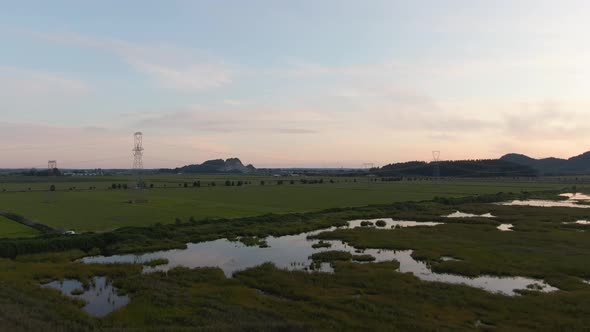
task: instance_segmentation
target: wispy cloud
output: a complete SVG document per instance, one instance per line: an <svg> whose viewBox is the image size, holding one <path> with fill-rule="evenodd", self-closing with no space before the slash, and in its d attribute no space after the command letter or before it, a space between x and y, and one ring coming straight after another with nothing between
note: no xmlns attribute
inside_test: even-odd
<svg viewBox="0 0 590 332"><path fill-rule="evenodd" d="M94 93L94 87L81 80L62 74L12 67L4 67L0 66L0 109L0 113L5 112L3 118L25 117L31 114L36 114L35 118L39 119L42 118L47 119L49 115L61 109L78 106ZM59 117L58 113L55 117Z"/></svg>
<svg viewBox="0 0 590 332"><path fill-rule="evenodd" d="M518 104L513 106L514 111L505 113L504 118L504 124L503 128L506 134L516 138L524 139L545 140L554 140L569 141L586 137L590 131L590 125L587 124L588 114L588 110L590 110L590 103L579 103L555 101L544 101L542 102L531 102Z"/></svg>
<svg viewBox="0 0 590 332"><path fill-rule="evenodd" d="M166 88L188 91L202 91L219 87L230 84L233 80L236 71L235 66L230 65L221 60L206 54L202 51L163 44L141 44L115 39L101 39L69 33L67 34L27 32L28 35L53 43L74 47L92 49L111 54L118 57L140 72L149 76L159 85Z"/></svg>
<svg viewBox="0 0 590 332"><path fill-rule="evenodd" d="M317 133L324 123L315 123L311 119L302 119L298 116L293 116L292 112L249 110L225 110L213 111L200 107L191 107L181 110L141 114L136 126L143 128L154 128L158 130L170 130L179 129L197 132L228 133L251 133L310 134Z"/></svg>
<svg viewBox="0 0 590 332"><path fill-rule="evenodd" d="M25 98L33 98L41 96L73 96L86 95L92 91L91 87L83 81L60 74L20 68L14 67L0 66L0 94L6 97Z"/></svg>

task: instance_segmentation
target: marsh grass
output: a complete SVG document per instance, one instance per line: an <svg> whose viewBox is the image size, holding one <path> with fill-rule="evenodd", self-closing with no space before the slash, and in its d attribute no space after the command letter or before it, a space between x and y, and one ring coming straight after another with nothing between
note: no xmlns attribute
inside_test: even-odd
<svg viewBox="0 0 590 332"><path fill-rule="evenodd" d="M375 257L371 255L366 254L364 255L352 255L352 257L351 257L353 261L362 262L371 262L376 260L376 258Z"/></svg>
<svg viewBox="0 0 590 332"><path fill-rule="evenodd" d="M317 243L312 244L312 248L316 249L323 248L329 248L333 245L331 243L323 241L320 241Z"/></svg>
<svg viewBox="0 0 590 332"><path fill-rule="evenodd" d="M269 247L265 239L256 237L248 236L244 236L246 237L241 237L237 240L246 246L256 246L261 248L265 248Z"/></svg>
<svg viewBox="0 0 590 332"><path fill-rule="evenodd" d="M351 260L353 255L351 253L343 251L333 250L331 251L326 251L312 254L310 257L314 262L324 262L343 261L347 261Z"/></svg>
<svg viewBox="0 0 590 332"><path fill-rule="evenodd" d="M153 267L159 266L161 265L165 265L169 263L169 260L165 258L158 258L154 259L144 262L143 263L144 266Z"/></svg>

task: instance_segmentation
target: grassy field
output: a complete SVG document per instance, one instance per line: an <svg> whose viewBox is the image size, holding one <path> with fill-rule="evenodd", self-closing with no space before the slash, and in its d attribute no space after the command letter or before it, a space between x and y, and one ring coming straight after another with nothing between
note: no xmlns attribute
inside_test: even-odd
<svg viewBox="0 0 590 332"><path fill-rule="evenodd" d="M32 228L23 225L11 220L7 219L4 217L0 216L0 238L11 238L30 237L38 235L39 233L38 231Z"/></svg>
<svg viewBox="0 0 590 332"><path fill-rule="evenodd" d="M323 184L301 184L300 179L287 178L220 176L189 177L177 175L146 176L147 185L154 184L154 188L140 192L132 189L109 189L112 183L125 183L132 187L133 177L57 178L3 178L2 186L7 188L7 192L0 192L0 210L16 213L53 227L81 231L104 231L126 226L152 225L158 223L174 223L177 217L182 220L207 218L256 216L261 214L315 211L337 207L350 207L406 201L428 200L437 196L454 197L501 192L515 192L554 189L560 189L566 185L554 179L535 181L463 180L443 181L436 183L431 181L369 182L367 178L323 178ZM224 186L226 180L252 183L239 186ZM147 203L133 204L128 202L136 199L147 200ZM55 183L57 191L48 192L49 184ZM193 181L201 181L201 187L192 187ZM276 183L280 180L284 181L281 186ZM214 181L216 186L209 186Z"/></svg>

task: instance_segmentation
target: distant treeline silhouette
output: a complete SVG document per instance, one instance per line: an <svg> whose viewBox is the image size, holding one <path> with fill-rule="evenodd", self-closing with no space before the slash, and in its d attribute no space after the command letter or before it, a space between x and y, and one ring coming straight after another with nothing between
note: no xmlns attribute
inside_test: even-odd
<svg viewBox="0 0 590 332"><path fill-rule="evenodd" d="M58 169L57 168L51 169L36 169L35 168L28 170L16 173L17 175L32 176L61 176L62 172Z"/></svg>
<svg viewBox="0 0 590 332"><path fill-rule="evenodd" d="M455 161L425 162L417 161L389 164L379 168L375 168L371 169L371 173L379 176L432 176L438 173L441 176L452 177L534 177L538 175L537 171L531 167L497 159L482 159L478 160L459 160Z"/></svg>

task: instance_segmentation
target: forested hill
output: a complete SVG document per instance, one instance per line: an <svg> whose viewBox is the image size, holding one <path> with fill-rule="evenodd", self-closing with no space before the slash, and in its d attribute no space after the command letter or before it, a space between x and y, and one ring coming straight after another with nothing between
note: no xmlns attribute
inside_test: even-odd
<svg viewBox="0 0 590 332"><path fill-rule="evenodd" d="M248 173L256 171L256 168L251 164L244 166L240 159L236 158L230 158L225 160L221 159L209 160L201 164L197 164L189 165L173 169L172 171L176 173Z"/></svg>
<svg viewBox="0 0 590 332"><path fill-rule="evenodd" d="M417 161L391 164L378 168L372 169L370 173L380 176L435 176L437 173L444 177L534 177L538 175L537 171L531 167L503 160L495 159L487 159L485 160L472 160L442 161L437 163L431 162L430 163Z"/></svg>
<svg viewBox="0 0 590 332"><path fill-rule="evenodd" d="M505 155L499 159L535 168L541 175L585 175L590 174L590 152L587 152L580 155L568 159L552 158L554 157L540 159L536 159L520 154L515 154L513 153Z"/></svg>

